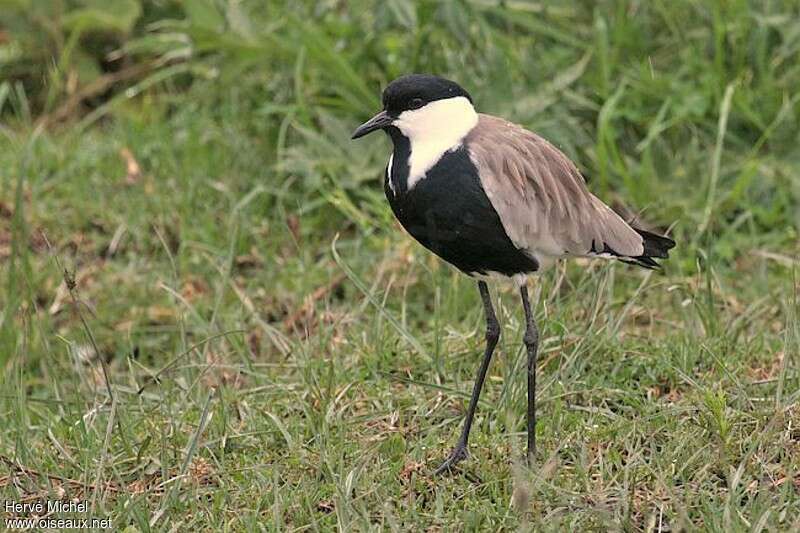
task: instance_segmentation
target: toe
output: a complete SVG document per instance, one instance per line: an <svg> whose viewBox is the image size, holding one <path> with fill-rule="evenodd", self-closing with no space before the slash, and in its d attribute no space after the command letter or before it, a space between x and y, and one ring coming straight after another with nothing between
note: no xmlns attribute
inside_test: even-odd
<svg viewBox="0 0 800 533"><path fill-rule="evenodd" d="M450 472L457 463L468 457L468 453L466 447L456 447L442 464L434 471L434 475L439 475Z"/></svg>

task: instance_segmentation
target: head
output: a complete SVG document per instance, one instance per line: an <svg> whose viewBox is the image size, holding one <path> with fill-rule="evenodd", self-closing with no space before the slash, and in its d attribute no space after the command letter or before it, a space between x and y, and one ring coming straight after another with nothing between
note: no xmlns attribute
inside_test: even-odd
<svg viewBox="0 0 800 533"><path fill-rule="evenodd" d="M477 119L470 95L455 82L432 75L422 74L411 74L399 78L390 83L383 92L383 110L355 130L351 138L356 139L381 129L393 136L398 133L412 140L432 136L441 135L463 137L474 125Z"/></svg>

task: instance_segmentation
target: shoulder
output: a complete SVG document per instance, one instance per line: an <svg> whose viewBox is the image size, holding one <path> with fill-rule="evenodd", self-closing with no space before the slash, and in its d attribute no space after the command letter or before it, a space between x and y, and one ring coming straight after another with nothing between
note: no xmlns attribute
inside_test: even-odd
<svg viewBox="0 0 800 533"><path fill-rule="evenodd" d="M493 173L502 173L525 174L529 178L533 178L546 172L556 177L579 177L583 184L582 175L575 164L560 150L544 138L520 125L492 115L480 114L478 124L464 139L465 146L476 165Z"/></svg>
<svg viewBox="0 0 800 533"><path fill-rule="evenodd" d="M518 124L496 116L484 114L478 114L479 118L477 124L468 134L465 138L465 144L469 145L482 142L500 141L520 143L523 144L529 143L538 144L538 143L549 144L546 140L535 133Z"/></svg>
<svg viewBox="0 0 800 533"><path fill-rule="evenodd" d="M511 158L515 158L521 162L526 161L540 163L554 163L572 165L571 161L557 148L541 136L527 129L520 125L492 115L480 114L478 123L464 139L464 145L473 157L481 160L494 161Z"/></svg>

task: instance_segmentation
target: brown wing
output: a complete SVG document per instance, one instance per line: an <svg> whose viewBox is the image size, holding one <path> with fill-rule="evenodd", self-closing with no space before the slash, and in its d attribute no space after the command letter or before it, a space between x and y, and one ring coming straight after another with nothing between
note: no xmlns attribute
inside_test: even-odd
<svg viewBox="0 0 800 533"><path fill-rule="evenodd" d="M480 173L481 182L507 233L516 246L533 254L560 257L567 255L588 256L606 253L614 255L636 257L644 253L643 238L609 207L588 191L584 180L577 168L564 154L546 140L520 126L496 117L481 114L478 125L465 137L465 144Z"/></svg>

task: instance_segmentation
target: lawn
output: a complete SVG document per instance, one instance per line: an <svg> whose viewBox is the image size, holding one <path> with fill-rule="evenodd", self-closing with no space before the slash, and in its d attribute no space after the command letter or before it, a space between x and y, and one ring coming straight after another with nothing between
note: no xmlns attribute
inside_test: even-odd
<svg viewBox="0 0 800 533"><path fill-rule="evenodd" d="M85 502L90 510L70 516L110 518L116 531L298 530L785 531L800 529L799 257L800 201L800 2L782 1L423 2L198 0L191 2L116 0L81 9L71 2L11 2L0 11L0 443L0 500L19 502L61 499ZM554 142L579 165L595 195L679 242L660 272L600 261L562 263L530 284L540 330L538 450L530 469L523 462L525 431L524 315L513 286L492 287L503 332L482 396L470 444L471 458L449 477L431 475L455 442L483 349L483 318L476 284L426 252L399 228L383 196L382 178L391 145L377 136L350 142L352 129L379 109L381 87L406 72L433 72L456 80L471 92L479 110L517 121Z"/></svg>

